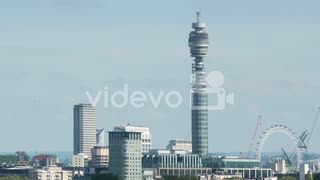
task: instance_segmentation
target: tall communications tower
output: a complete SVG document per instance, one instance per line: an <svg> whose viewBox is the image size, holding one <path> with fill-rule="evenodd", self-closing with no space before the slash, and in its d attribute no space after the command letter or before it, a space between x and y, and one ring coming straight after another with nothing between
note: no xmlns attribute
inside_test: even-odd
<svg viewBox="0 0 320 180"><path fill-rule="evenodd" d="M204 56L205 58L207 53L209 42L208 37L208 33L205 29L205 23L200 23L200 14L201 13L197 12L197 22L191 24L194 31L190 32L189 37L189 45L190 49L191 57L195 57L192 64L192 110L192 152L201 156L204 156L208 154L208 97L207 90L206 75L204 63Z"/></svg>

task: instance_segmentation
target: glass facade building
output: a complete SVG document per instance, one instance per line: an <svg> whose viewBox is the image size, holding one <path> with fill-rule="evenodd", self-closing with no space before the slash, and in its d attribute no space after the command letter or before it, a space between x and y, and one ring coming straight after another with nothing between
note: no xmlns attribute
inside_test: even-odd
<svg viewBox="0 0 320 180"><path fill-rule="evenodd" d="M206 108L202 108L200 109L192 109L192 152L201 156L207 155L208 151L208 111ZM207 93L201 92L194 92L192 95L192 103L193 107L203 107L207 107L208 103L208 97Z"/></svg>
<svg viewBox="0 0 320 180"><path fill-rule="evenodd" d="M268 168L261 168L260 165L260 160L258 159L247 159L235 157L227 157L223 156L221 157L209 157L203 158L202 162L204 167L208 167L212 168L212 172L218 174L228 174L232 175L239 174L244 178L254 179L256 178L267 177L271 177L272 175L272 169Z"/></svg>
<svg viewBox="0 0 320 180"><path fill-rule="evenodd" d="M190 175L195 176L203 174L212 174L212 168L203 168L202 165L200 156L196 154L190 154L185 151L163 150L156 149L151 151L148 153L143 155L142 162L142 167L148 169L155 169L157 175L164 176L168 175L179 176L183 176Z"/></svg>

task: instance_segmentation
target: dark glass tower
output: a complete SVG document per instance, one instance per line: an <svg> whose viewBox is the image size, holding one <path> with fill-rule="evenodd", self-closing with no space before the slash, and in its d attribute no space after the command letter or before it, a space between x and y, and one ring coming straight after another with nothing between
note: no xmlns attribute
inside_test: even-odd
<svg viewBox="0 0 320 180"><path fill-rule="evenodd" d="M203 156L208 155L208 108L207 110L208 102L207 85L205 80L206 76L205 68L204 63L204 58L207 53L209 42L208 37L208 33L205 29L205 24L200 22L200 14L201 13L197 12L197 22L191 24L194 31L190 32L189 37L189 45L190 49L191 57L194 57L192 65L192 149L193 153Z"/></svg>

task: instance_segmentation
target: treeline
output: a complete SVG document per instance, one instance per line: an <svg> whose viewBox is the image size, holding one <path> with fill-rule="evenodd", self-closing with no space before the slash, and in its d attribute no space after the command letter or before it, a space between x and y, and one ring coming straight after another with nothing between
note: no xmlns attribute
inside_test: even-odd
<svg viewBox="0 0 320 180"><path fill-rule="evenodd" d="M320 180L320 173L317 173L313 174L313 176L308 175L304 178L307 180ZM297 178L295 177L289 176L285 176L279 179L282 180L297 180Z"/></svg>
<svg viewBox="0 0 320 180"><path fill-rule="evenodd" d="M110 173L105 173L107 174L98 174L92 175L91 180L119 180L118 177L119 176L116 176Z"/></svg>
<svg viewBox="0 0 320 180"><path fill-rule="evenodd" d="M3 176L1 177L0 175L0 180L29 180L29 178L24 176L23 177L17 176Z"/></svg>
<svg viewBox="0 0 320 180"><path fill-rule="evenodd" d="M182 177L174 176L164 176L164 180L197 180L197 177L193 176L180 176Z"/></svg>

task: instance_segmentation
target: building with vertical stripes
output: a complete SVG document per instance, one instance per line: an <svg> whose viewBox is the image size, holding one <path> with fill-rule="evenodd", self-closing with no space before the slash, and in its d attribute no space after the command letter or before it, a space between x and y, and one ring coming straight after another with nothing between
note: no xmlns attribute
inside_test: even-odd
<svg viewBox="0 0 320 180"><path fill-rule="evenodd" d="M96 108L90 104L77 104L79 105L75 105L73 110L74 114L74 155L76 155L80 153L84 153L86 155L91 156L91 150L96 144Z"/></svg>

